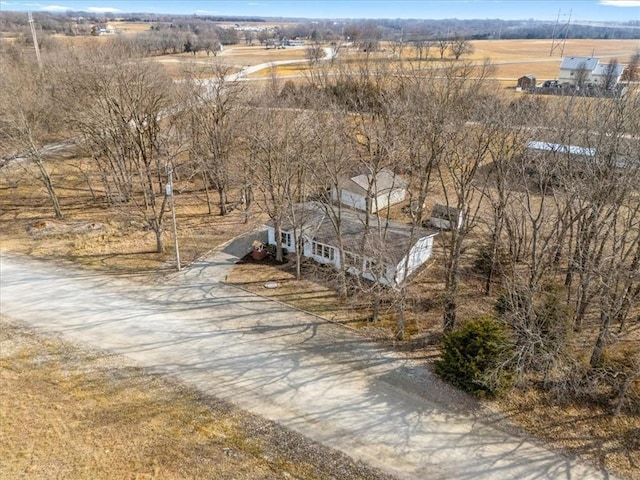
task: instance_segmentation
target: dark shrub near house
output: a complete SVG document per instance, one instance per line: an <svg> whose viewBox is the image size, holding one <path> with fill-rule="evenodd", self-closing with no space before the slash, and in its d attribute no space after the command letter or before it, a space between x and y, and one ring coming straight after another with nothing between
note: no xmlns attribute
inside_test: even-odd
<svg viewBox="0 0 640 480"><path fill-rule="evenodd" d="M435 362L436 372L444 379L464 390L477 396L493 396L498 394L510 385L510 376L508 370L499 367L507 360L512 345L507 327L495 319L486 317L470 321L460 328L445 335L441 343L441 359Z"/></svg>

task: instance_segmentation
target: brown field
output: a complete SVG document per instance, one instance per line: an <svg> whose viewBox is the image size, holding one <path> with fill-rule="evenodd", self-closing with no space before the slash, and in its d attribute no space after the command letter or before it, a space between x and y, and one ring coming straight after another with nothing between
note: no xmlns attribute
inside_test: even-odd
<svg viewBox="0 0 640 480"><path fill-rule="evenodd" d="M558 49L550 57L551 40L489 40L472 42L476 51L467 59L477 62L481 62L488 58L495 67L493 77L501 80L514 81L521 76L533 73L539 81L557 78L561 57ZM623 65L634 52L640 48L640 40L590 40L567 40L564 50L565 56L598 56L605 62L615 58ZM272 50L266 50L262 47L249 54L240 49L231 49L224 57L223 61L229 61L240 53L242 60L238 64L251 65L281 59L305 58L304 48L298 51L285 49L274 55ZM276 67L277 74L284 77L302 75L309 72L309 65L305 63ZM338 63L345 60L353 61L363 56L355 49L340 50ZM392 56L386 48L384 51L371 55L370 59L388 59ZM437 65L439 61L435 49L431 49L429 65ZM411 60L415 54L408 46L403 53L405 60ZM266 77L266 73L262 71L251 75L252 78Z"/></svg>
<svg viewBox="0 0 640 480"><path fill-rule="evenodd" d="M491 41L479 41L473 42L475 49L472 59L479 60L487 58L496 66L495 78L507 78L515 80L521 76L532 73L540 80L557 78L558 71L561 60L560 51L556 50L553 56L550 56L551 40L495 40ZM621 63L625 63L632 54L640 48L640 40L567 40L564 50L564 56L598 56L605 62L615 58Z"/></svg>

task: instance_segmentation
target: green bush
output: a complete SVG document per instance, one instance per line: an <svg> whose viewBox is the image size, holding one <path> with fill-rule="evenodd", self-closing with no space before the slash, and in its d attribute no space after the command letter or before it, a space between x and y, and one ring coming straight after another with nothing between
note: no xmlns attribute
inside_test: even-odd
<svg viewBox="0 0 640 480"><path fill-rule="evenodd" d="M508 329L503 324L492 318L480 318L467 322L464 326L445 335L441 343L441 359L435 362L436 372L444 379L464 390L477 396L494 396L498 394L510 385L511 379L508 369L503 366L508 359L512 346Z"/></svg>

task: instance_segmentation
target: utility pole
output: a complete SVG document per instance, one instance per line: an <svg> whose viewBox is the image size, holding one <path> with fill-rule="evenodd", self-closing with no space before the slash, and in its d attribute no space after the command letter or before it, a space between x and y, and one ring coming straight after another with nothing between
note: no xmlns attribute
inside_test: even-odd
<svg viewBox="0 0 640 480"><path fill-rule="evenodd" d="M37 60L39 68L41 69L42 67L41 59L40 54L36 31L34 21L31 13L29 10L28 15L28 22L30 25L31 32Z"/></svg>
<svg viewBox="0 0 640 480"><path fill-rule="evenodd" d="M564 53L565 44L568 37L571 18L572 10L570 10L566 24L560 25L561 10L559 10L557 19L553 29L552 38L552 44L550 52L550 56L553 56L554 51L558 48L560 48L560 56L562 57Z"/></svg>
<svg viewBox="0 0 640 480"><path fill-rule="evenodd" d="M180 271L181 267L178 238L177 233L177 227L174 204L173 189L173 169L171 166L167 166L168 174L168 182L166 186L166 194L169 198L172 217L173 231L174 243L176 259L177 270Z"/></svg>

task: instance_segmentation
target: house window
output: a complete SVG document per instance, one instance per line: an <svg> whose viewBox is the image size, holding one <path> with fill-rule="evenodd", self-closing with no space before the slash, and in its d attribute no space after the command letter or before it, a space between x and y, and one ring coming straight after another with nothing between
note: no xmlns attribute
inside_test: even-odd
<svg viewBox="0 0 640 480"><path fill-rule="evenodd" d="M313 241L312 244L312 253L316 256L325 258L329 260L333 261L335 257L335 248Z"/></svg>
<svg viewBox="0 0 640 480"><path fill-rule="evenodd" d="M367 272L372 272L375 267L377 264L378 263L374 260L370 259L365 259L364 262L364 271Z"/></svg>
<svg viewBox="0 0 640 480"><path fill-rule="evenodd" d="M349 252L345 252L344 257L345 266L348 267L354 267L360 270L362 267L362 258L358 255Z"/></svg>
<svg viewBox="0 0 640 480"><path fill-rule="evenodd" d="M289 247L291 247L292 243L291 242L291 233L287 232L281 232L280 237L281 243L286 246Z"/></svg>

